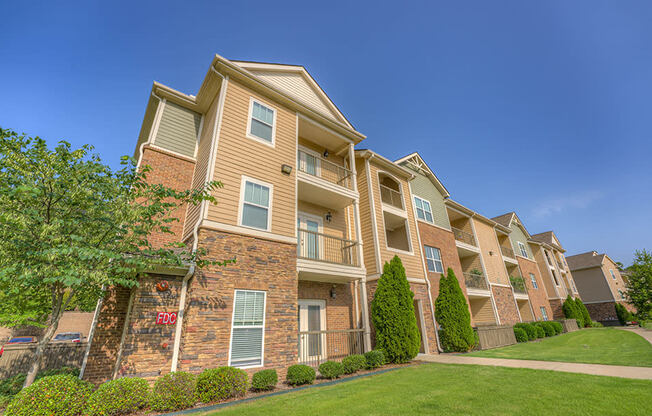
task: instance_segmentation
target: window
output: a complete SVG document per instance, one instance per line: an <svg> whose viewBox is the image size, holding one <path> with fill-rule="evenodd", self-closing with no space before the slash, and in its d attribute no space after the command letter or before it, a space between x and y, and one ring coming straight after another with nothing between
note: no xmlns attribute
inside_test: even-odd
<svg viewBox="0 0 652 416"><path fill-rule="evenodd" d="M249 119L249 123L247 132L247 136L254 139L263 141L268 144L274 144L275 122L275 110L274 110L252 98L250 104Z"/></svg>
<svg viewBox="0 0 652 416"><path fill-rule="evenodd" d="M544 253L546 258L549 265L552 266L553 264L551 260L548 252L544 250Z"/></svg>
<svg viewBox="0 0 652 416"><path fill-rule="evenodd" d="M559 286L559 282L555 271L553 270L552 269L552 274L556 285Z"/></svg>
<svg viewBox="0 0 652 416"><path fill-rule="evenodd" d="M265 230L270 230L270 218L269 211L271 199L271 185L264 184L261 182L255 181L249 178L243 177L243 181L241 193L241 215L240 224L244 226Z"/></svg>
<svg viewBox="0 0 652 416"><path fill-rule="evenodd" d="M529 274L533 288L534 289L538 289L538 286L535 275L533 273L529 273Z"/></svg>
<svg viewBox="0 0 652 416"><path fill-rule="evenodd" d="M610 269L609 271L611 275L613 280L616 280L616 276L615 275L614 270Z"/></svg>
<svg viewBox="0 0 652 416"><path fill-rule="evenodd" d="M544 321L548 321L548 317L547 312L545 308L546 307L540 307L541 314Z"/></svg>
<svg viewBox="0 0 652 416"><path fill-rule="evenodd" d="M433 222L433 217L431 209L431 206L429 202L416 196L414 196L417 215L418 219L424 220L431 223Z"/></svg>
<svg viewBox="0 0 652 416"><path fill-rule="evenodd" d="M229 365L239 367L254 367L263 365L265 307L266 293L262 291L242 290L236 290L234 297L233 316Z"/></svg>
<svg viewBox="0 0 652 416"><path fill-rule="evenodd" d="M529 258L527 250L525 246L522 242L519 241L518 244L519 249L521 256L526 257L524 258Z"/></svg>
<svg viewBox="0 0 652 416"><path fill-rule="evenodd" d="M577 293L578 293L578 292L575 285L574 280L571 280L571 284L574 292Z"/></svg>
<svg viewBox="0 0 652 416"><path fill-rule="evenodd" d="M621 299L624 300L625 298L624 292L620 289L618 289L618 293L619 293Z"/></svg>
<svg viewBox="0 0 652 416"><path fill-rule="evenodd" d="M442 264L440 249L428 246L424 246L426 255L427 263L427 267L428 271L432 272L443 273L443 262Z"/></svg>

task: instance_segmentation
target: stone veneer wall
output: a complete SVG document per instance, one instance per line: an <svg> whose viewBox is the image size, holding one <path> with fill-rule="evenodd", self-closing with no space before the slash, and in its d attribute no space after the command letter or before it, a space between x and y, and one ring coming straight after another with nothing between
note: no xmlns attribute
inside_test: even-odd
<svg viewBox="0 0 652 416"><path fill-rule="evenodd" d="M512 325L521 321L519 316L514 297L510 287L492 285L491 287L493 294L501 325Z"/></svg>

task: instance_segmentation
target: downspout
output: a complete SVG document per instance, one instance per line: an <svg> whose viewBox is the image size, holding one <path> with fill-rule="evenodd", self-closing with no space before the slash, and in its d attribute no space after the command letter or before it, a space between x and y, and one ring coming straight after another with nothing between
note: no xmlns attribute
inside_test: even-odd
<svg viewBox="0 0 652 416"><path fill-rule="evenodd" d="M82 363L78 379L82 380L83 378L89 355L95 330L99 319L99 314L103 304L103 300L105 295L104 293L106 286L103 284L102 289L103 296L99 297L95 309L91 327L88 336L87 344Z"/></svg>

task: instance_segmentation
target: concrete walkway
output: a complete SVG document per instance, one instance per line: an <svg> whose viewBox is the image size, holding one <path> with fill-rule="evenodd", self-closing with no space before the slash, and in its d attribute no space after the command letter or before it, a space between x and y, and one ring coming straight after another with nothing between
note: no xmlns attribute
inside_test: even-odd
<svg viewBox="0 0 652 416"><path fill-rule="evenodd" d="M652 380L652 368L646 367L639 367L608 365L574 363L528 360L504 359L476 357L454 354L445 354L433 355L419 354L416 359L420 361L447 364L469 364L518 368L524 368L556 371L627 378L642 379Z"/></svg>
<svg viewBox="0 0 652 416"><path fill-rule="evenodd" d="M652 330L648 330L643 328L637 327L621 327L617 328L620 329L636 333L645 339L651 344L652 344Z"/></svg>

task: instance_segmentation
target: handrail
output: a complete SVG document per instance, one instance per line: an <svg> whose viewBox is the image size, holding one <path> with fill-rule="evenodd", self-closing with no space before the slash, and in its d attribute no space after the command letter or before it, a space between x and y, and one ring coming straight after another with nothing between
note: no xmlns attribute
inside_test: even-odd
<svg viewBox="0 0 652 416"><path fill-rule="evenodd" d="M304 229L298 228L297 233L298 242L297 249L299 258L307 259L336 264L359 267L359 262L358 254L359 244L357 241L345 239L338 237Z"/></svg>
<svg viewBox="0 0 652 416"><path fill-rule="evenodd" d="M527 290L526 288L524 279L520 276L510 276L510 284L516 293L527 294Z"/></svg>
<svg viewBox="0 0 652 416"><path fill-rule="evenodd" d="M314 334L325 334L346 333L351 333L362 332L365 330L360 328L361 329L353 329L337 330L333 330L311 331L299 331L299 334L309 334L307 335Z"/></svg>
<svg viewBox="0 0 652 416"><path fill-rule="evenodd" d="M513 249L509 247L500 245L500 248L503 255L510 258L515 258L515 254Z"/></svg>
<svg viewBox="0 0 652 416"><path fill-rule="evenodd" d="M465 286L468 288L477 289L488 290L487 283L484 274L468 273L463 273L465 281Z"/></svg>
<svg viewBox="0 0 652 416"><path fill-rule="evenodd" d="M476 241L474 235L465 231L458 229L454 227L451 227L452 230L454 234L455 239L457 240L473 246L477 246Z"/></svg>
<svg viewBox="0 0 652 416"><path fill-rule="evenodd" d="M397 191L382 184L379 184L381 193L381 198L382 202L391 205L400 209L404 209L403 200L401 192Z"/></svg>
<svg viewBox="0 0 652 416"><path fill-rule="evenodd" d="M344 187L353 190L352 177L352 170L317 155L300 150L298 150L298 167L299 171L318 177L327 181ZM317 161L312 165L301 161L309 158L313 158Z"/></svg>

